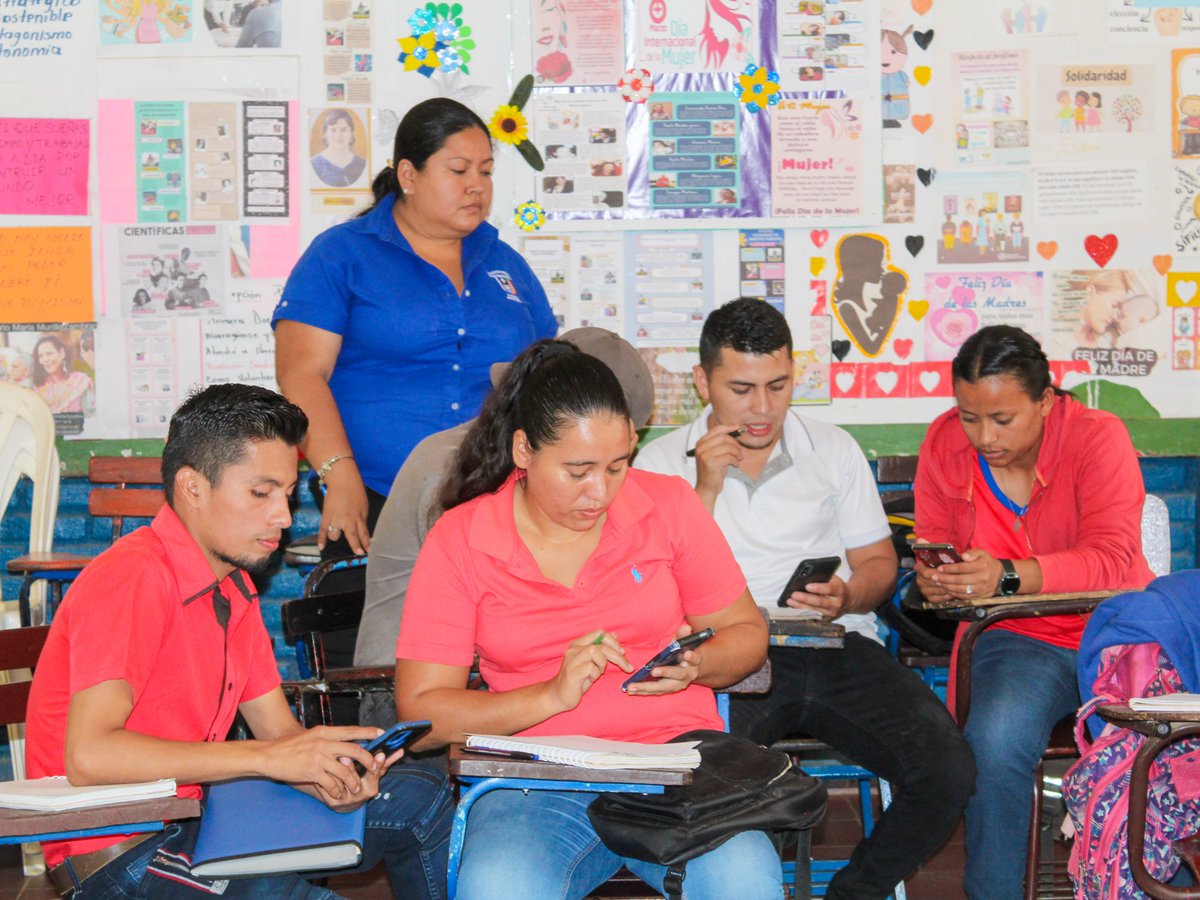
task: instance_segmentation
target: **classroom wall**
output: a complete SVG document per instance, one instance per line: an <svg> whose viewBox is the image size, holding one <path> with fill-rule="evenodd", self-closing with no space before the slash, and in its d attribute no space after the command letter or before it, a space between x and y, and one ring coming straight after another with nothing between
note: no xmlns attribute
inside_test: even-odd
<svg viewBox="0 0 1200 900"><path fill-rule="evenodd" d="M170 413L192 384L234 380L274 383L269 316L291 266L312 237L364 206L370 176L388 162L395 123L412 104L431 95L455 95L490 121L526 73L538 79L522 114L544 168L535 172L519 148L499 141L492 220L538 270L564 327L596 323L621 332L642 350L658 382L657 425L674 425L696 414L689 376L699 329L712 306L738 294L760 296L785 310L797 339L795 402L817 417L853 426L869 451L914 452L924 424L950 404L948 366L957 346L978 326L1009 321L1039 336L1062 383L1128 419L1144 453L1192 453L1200 436L1196 390L1200 367L1200 7L1148 7L1135 0L572 0L476 0L438 6L361 0L283 1L279 46L237 49L245 3L213 0L2 0L0 13L0 321L0 364L4 377L28 381L33 349L47 333L60 337L73 372L70 386L46 388L65 441L96 439L63 456L156 447ZM349 110L358 164L334 171L317 163L329 110ZM513 219L525 202L538 204L546 222L526 233Z"/></svg>

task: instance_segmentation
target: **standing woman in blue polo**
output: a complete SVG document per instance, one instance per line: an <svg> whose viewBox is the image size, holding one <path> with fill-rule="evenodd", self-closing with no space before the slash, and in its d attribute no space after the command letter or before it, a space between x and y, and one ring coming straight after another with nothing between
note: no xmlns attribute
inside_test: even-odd
<svg viewBox="0 0 1200 900"><path fill-rule="evenodd" d="M376 203L357 218L325 231L313 241L290 275L272 319L276 341L276 376L282 392L309 415L310 429L302 450L326 487L318 544L343 541L342 552L366 553L375 520L401 464L421 438L476 417L490 387L489 370L492 363L511 360L534 340L555 336L557 327L544 291L527 264L486 221L492 200L493 149L485 123L467 107L448 98L432 98L413 107L398 125L391 164L372 183Z"/></svg>

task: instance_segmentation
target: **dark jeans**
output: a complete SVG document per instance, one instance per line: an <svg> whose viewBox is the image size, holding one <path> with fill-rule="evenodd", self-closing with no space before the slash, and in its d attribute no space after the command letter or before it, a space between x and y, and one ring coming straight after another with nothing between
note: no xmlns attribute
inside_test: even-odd
<svg viewBox="0 0 1200 900"><path fill-rule="evenodd" d="M969 746L940 701L916 675L899 664L879 644L851 632L842 650L770 647L773 689L763 697L732 697L731 732L764 744L801 733L819 740L892 784L894 801L877 822L871 835L856 845L847 866L833 878L827 898L883 898L947 840L974 788L975 766Z"/></svg>
<svg viewBox="0 0 1200 900"><path fill-rule="evenodd" d="M311 878L365 871L384 861L394 896L430 900L445 898L448 843L453 806L449 785L439 768L406 760L392 768L382 781L380 793L368 803L363 862L355 868L326 873L307 873ZM84 882L82 890L73 895L79 900L109 900L113 898L179 898L218 894L226 898L286 898L320 900L339 896L328 889L317 887L295 874L222 880L192 879L179 856L191 857L198 820L175 824L117 858Z"/></svg>

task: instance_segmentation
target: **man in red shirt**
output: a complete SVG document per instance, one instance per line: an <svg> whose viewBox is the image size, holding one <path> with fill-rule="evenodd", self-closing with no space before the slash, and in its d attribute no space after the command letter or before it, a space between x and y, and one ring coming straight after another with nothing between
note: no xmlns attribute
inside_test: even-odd
<svg viewBox="0 0 1200 900"><path fill-rule="evenodd" d="M76 786L175 778L181 796L199 796L201 784L248 776L270 777L316 796L332 808L347 811L369 802L363 869L384 858L397 895L442 898L451 802L444 776L411 763L388 771L396 758L373 757L353 741L376 737L379 728L323 727L304 730L287 705L249 572L267 563L291 520L288 503L297 482L297 447L308 427L304 412L277 394L259 387L231 384L211 387L189 398L173 416L163 457L163 483L168 503L150 525L122 538L90 564L75 582L52 626L31 690L27 728L27 767L31 777L65 774ZM214 882L193 877L187 867L197 822L172 823L161 833L45 843L44 850L56 884L76 888L75 897L126 895L180 897L195 891L226 896L335 897L293 875ZM256 739L225 742L224 737L239 711ZM368 768L360 779L354 760Z"/></svg>

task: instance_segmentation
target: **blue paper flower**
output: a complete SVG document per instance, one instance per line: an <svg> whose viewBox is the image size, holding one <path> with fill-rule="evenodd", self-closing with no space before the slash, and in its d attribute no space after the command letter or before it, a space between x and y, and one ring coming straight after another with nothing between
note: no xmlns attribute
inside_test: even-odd
<svg viewBox="0 0 1200 900"><path fill-rule="evenodd" d="M452 20L444 19L437 22L434 27L434 31L437 39L440 43L449 44L455 41L459 38L460 30Z"/></svg>
<svg viewBox="0 0 1200 900"><path fill-rule="evenodd" d="M447 47L437 51L437 56L443 69L448 72L457 70L462 66L462 60L459 51L452 47Z"/></svg>
<svg viewBox="0 0 1200 900"><path fill-rule="evenodd" d="M414 36L419 36L434 29L436 20L433 13L425 9L418 9L408 18L408 23Z"/></svg>
<svg viewBox="0 0 1200 900"><path fill-rule="evenodd" d="M514 220L518 227L527 232L537 231L545 224L546 216L544 208L539 204L533 201L528 201L516 207Z"/></svg>

